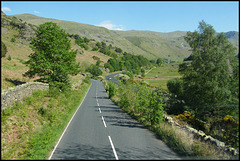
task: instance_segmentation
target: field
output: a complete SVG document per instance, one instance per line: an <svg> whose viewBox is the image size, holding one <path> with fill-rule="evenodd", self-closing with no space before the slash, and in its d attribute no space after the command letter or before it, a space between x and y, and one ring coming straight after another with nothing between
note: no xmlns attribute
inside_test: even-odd
<svg viewBox="0 0 240 161"><path fill-rule="evenodd" d="M174 63L172 64L164 64L160 67L153 68L150 72L146 71L146 73L147 73L143 79L145 81L150 85L156 87L160 87L167 90L167 81L168 81L174 78L181 77L181 76L178 72L178 64Z"/></svg>

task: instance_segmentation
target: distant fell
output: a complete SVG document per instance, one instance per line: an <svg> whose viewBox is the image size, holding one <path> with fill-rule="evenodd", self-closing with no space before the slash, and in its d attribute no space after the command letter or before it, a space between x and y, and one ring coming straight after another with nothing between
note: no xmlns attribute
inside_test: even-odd
<svg viewBox="0 0 240 161"><path fill-rule="evenodd" d="M96 26L92 25L69 21L61 20L54 19L41 17L30 14L21 14L19 15L13 15L16 17L26 22L37 26L43 23L48 22L52 22L56 23L67 32L70 34L77 34L83 37L87 37L90 39L94 39L97 41L102 41L109 45L110 43L114 46L120 47L124 51L137 55L142 55L149 59L166 58L175 61L181 61L190 55L189 46L184 39L185 34L186 35L187 31L178 31L166 33L157 32L149 31L139 31L133 30L125 31L109 30L103 27ZM238 32L227 32L226 35L233 44L238 48Z"/></svg>

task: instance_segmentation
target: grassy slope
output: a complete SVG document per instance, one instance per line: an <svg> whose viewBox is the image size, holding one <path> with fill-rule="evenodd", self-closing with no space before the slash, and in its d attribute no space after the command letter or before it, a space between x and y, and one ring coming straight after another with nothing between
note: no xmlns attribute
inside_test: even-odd
<svg viewBox="0 0 240 161"><path fill-rule="evenodd" d="M180 44L184 41L182 36L187 32L181 32L181 31L169 33L162 33L146 31L117 31L109 30L105 28L96 26L79 23L69 21L65 21L40 17L35 16L28 14L22 14L20 15L15 15L15 17L20 18L25 21L32 24L38 25L42 23L50 21L54 22L58 24L69 33L80 34L78 35L84 36L95 39L97 41L106 41L107 44L110 43L114 46L120 47L125 51L131 53L139 55L143 55L150 59L155 59L160 57L163 58L168 58L168 55L170 55L172 60L181 61L185 57L189 56L189 51ZM137 38L141 41L139 46L134 43Z"/></svg>
<svg viewBox="0 0 240 161"><path fill-rule="evenodd" d="M16 85L16 83L22 83L32 81L35 79L30 79L22 76L22 74L26 72L29 69L23 63L22 65L22 61L28 60L28 55L32 53L33 52L31 48L30 48L28 44L22 44L17 42L22 39L16 37L16 42L11 42L11 39L13 36L18 34L18 30L14 30L9 27L7 33L2 34L1 39L2 37L2 41L6 44L8 52L7 51L6 57L2 58L1 59L1 86L2 90ZM86 65L94 64L97 62L91 57L95 56L99 57L102 62L101 65L104 65L110 57L99 52L95 51L91 51L91 47L88 51L84 51L84 54L77 54L76 61L81 63L79 64ZM72 49L77 50L83 50L82 48L75 44L73 39L71 39L71 41ZM79 73L78 75L73 77L73 79L78 79L81 77ZM8 60L9 55L11 58L11 60ZM74 80L75 83L78 80Z"/></svg>
<svg viewBox="0 0 240 161"><path fill-rule="evenodd" d="M187 43L184 41L183 37L186 33L186 31L178 31L166 33L155 32L149 31L133 31L135 30L127 31L119 31L109 30L105 28L97 26L80 23L53 19L41 17L29 14L21 14L14 16L20 18L25 21L33 24L38 25L45 22L51 21L56 23L60 25L64 29L68 32L72 34L79 34L80 36L84 36L95 39L97 41L104 41L108 44L122 48L124 52L125 51L134 54L139 55L143 55L149 59L164 58L170 59L176 61L182 61L186 57L190 56L190 51L188 51L189 47ZM237 48L238 53L238 35L234 36L229 39Z"/></svg>

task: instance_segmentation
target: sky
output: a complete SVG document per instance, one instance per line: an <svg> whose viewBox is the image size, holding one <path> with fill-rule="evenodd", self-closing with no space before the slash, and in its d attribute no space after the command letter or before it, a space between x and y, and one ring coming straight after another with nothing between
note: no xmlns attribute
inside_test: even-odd
<svg viewBox="0 0 240 161"><path fill-rule="evenodd" d="M239 31L239 1L1 1L1 10L7 15L14 15L27 13L42 17L76 22L98 26L101 26L111 30L121 30L125 31L130 30L134 30L162 32L187 31L198 31L199 22L203 20L214 28L216 32Z"/></svg>

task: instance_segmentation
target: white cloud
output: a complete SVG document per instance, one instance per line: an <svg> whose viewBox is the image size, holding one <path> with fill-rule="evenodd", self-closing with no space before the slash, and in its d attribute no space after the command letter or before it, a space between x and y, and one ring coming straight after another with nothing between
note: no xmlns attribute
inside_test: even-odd
<svg viewBox="0 0 240 161"><path fill-rule="evenodd" d="M110 30L124 30L124 29L123 25L116 25L111 23L111 21L104 21L99 24L95 26L99 26L104 27Z"/></svg>
<svg viewBox="0 0 240 161"><path fill-rule="evenodd" d="M11 11L11 9L7 7L3 7L0 9L4 12Z"/></svg>
<svg viewBox="0 0 240 161"><path fill-rule="evenodd" d="M33 12L39 14L41 12L35 11Z"/></svg>

